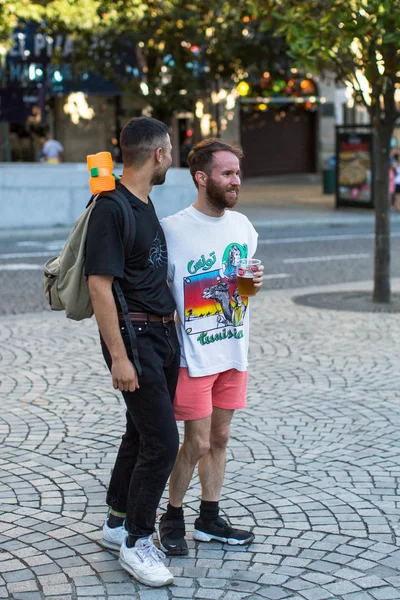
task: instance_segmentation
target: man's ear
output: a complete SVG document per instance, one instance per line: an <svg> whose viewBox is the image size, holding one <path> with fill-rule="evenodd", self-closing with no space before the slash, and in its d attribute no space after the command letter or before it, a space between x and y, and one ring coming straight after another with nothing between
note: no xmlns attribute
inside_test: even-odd
<svg viewBox="0 0 400 600"><path fill-rule="evenodd" d="M198 185L205 188L207 180L207 176L205 172L201 171L197 171L195 174L195 179Z"/></svg>
<svg viewBox="0 0 400 600"><path fill-rule="evenodd" d="M163 158L163 149L164 148L160 147L156 149L155 154L156 161L159 163L161 163Z"/></svg>

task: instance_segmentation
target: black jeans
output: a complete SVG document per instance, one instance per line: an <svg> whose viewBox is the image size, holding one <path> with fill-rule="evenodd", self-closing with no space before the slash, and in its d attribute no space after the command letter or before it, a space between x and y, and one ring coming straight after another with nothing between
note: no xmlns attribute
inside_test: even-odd
<svg viewBox="0 0 400 600"><path fill-rule="evenodd" d="M127 407L126 418L126 431L123 437L112 474L107 497L107 504L117 512L126 513L126 528L131 535L147 536L153 533L157 508L177 455L179 444L179 436L172 406L177 382L179 366L179 345L174 323L149 322L140 324L134 323L137 340L139 356L143 372L139 379L140 388L133 392L122 392ZM130 359L131 355L129 336L125 326L121 324L121 333ZM108 367L111 368L111 358L105 343L101 340L103 354Z"/></svg>

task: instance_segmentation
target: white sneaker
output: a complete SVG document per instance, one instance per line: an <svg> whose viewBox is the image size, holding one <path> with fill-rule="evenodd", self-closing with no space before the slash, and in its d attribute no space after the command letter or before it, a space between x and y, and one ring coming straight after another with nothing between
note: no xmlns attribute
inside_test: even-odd
<svg viewBox="0 0 400 600"><path fill-rule="evenodd" d="M137 580L146 585L153 587L159 587L173 583L173 575L165 566L161 560L165 558L165 554L153 545L152 535L138 539L134 547L128 549L125 539L120 549L119 564Z"/></svg>
<svg viewBox="0 0 400 600"><path fill-rule="evenodd" d="M109 527L106 520L103 527L103 534L101 542L102 546L106 548L114 550L119 551L128 533L125 527L125 523L121 526L113 528Z"/></svg>

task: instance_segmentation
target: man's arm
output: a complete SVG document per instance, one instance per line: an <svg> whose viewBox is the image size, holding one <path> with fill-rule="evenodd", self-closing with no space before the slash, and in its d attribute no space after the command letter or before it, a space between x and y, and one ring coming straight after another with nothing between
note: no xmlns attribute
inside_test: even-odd
<svg viewBox="0 0 400 600"><path fill-rule="evenodd" d="M113 276L99 275L89 275L88 280L89 291L95 316L101 334L111 356L112 362L111 372L113 387L122 391L128 391L133 392L139 388L137 372L134 366L128 357L126 351L120 332L116 306L112 291Z"/></svg>

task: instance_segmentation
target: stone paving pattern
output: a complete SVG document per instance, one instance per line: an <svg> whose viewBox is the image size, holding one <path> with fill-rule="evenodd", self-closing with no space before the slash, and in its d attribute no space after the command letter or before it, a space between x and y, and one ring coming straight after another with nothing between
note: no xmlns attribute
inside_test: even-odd
<svg viewBox="0 0 400 600"><path fill-rule="evenodd" d="M0 317L0 597L15 600L133 600L201 599L208 600L323 600L327 599L368 600L400 599L400 453L399 436L400 414L399 358L400 321L396 314L351 313L317 309L293 303L291 292L262 293L253 301L250 382L247 408L235 414L221 508L234 525L249 528L255 533L255 541L248 549L216 543L202 544L189 540L190 556L167 560L175 576L175 585L155 590L136 583L118 564L116 554L103 549L99 543L105 513L105 492L124 423L123 401L113 389L101 356L95 320L73 323L57 312ZM186 514L189 539L199 502L199 484L196 476L187 495Z"/></svg>

